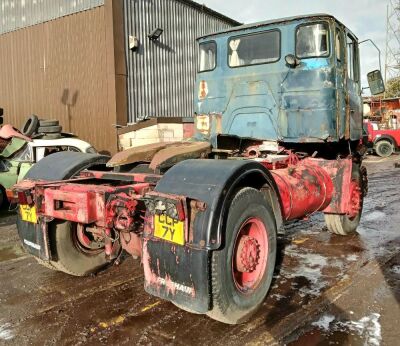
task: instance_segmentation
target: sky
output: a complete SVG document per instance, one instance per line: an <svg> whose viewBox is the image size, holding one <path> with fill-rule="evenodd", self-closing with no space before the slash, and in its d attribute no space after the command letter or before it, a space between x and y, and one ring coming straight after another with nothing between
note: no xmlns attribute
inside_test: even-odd
<svg viewBox="0 0 400 346"><path fill-rule="evenodd" d="M384 74L386 27L386 9L388 0L246 0L198 0L197 2L201 3L214 10L219 12L240 22L247 23L298 15L317 13L325 13L333 15L349 28L358 38L361 41L367 39L372 39L382 52L382 73ZM367 86L366 78L366 74L371 71L379 68L378 51L368 42L360 45L361 69L363 87Z"/></svg>

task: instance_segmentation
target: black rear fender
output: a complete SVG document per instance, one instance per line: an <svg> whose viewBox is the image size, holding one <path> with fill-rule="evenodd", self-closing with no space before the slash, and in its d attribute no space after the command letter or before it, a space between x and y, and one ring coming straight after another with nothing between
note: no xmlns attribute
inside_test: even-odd
<svg viewBox="0 0 400 346"><path fill-rule="evenodd" d="M278 229L282 225L282 219L279 195L277 187L269 171L257 162L248 160L188 160L180 163L170 169L157 184L155 191L163 194L178 195L206 203L206 210L197 212L195 218L191 220L192 238L184 247L153 238L151 234L145 232L143 244L143 263L145 275L145 288L148 293L171 301L190 310L200 313L205 313L211 308L210 295L210 259L211 251L216 251L224 245L224 225L231 202L237 191L244 187L252 187L263 191L274 211Z"/></svg>

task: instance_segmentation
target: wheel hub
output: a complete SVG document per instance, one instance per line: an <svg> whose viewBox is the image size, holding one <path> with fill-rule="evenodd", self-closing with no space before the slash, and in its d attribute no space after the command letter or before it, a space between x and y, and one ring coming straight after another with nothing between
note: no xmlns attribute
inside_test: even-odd
<svg viewBox="0 0 400 346"><path fill-rule="evenodd" d="M246 272L249 273L255 270L258 264L260 256L260 247L256 239L249 236L244 235L240 240L238 246L237 257L236 261L237 265L237 270L242 273Z"/></svg>
<svg viewBox="0 0 400 346"><path fill-rule="evenodd" d="M361 194L362 192L358 182L357 181L353 181L351 182L350 193L349 214L350 217L352 218L356 217L359 213L361 209Z"/></svg>
<svg viewBox="0 0 400 346"><path fill-rule="evenodd" d="M103 238L98 236L99 235L94 235L87 232L86 231L84 226L79 224L78 226L77 224L76 234L77 240L79 243L80 248L85 250L86 251L95 251L103 248L104 246L104 240Z"/></svg>
<svg viewBox="0 0 400 346"><path fill-rule="evenodd" d="M232 257L232 273L234 282L239 291L244 294L250 294L257 288L264 276L267 269L268 255L268 234L264 224L258 217L249 217L240 227L236 239Z"/></svg>

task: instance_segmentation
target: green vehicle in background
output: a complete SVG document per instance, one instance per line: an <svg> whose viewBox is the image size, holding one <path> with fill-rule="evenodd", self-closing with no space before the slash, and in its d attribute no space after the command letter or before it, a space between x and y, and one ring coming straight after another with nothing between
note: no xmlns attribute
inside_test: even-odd
<svg viewBox="0 0 400 346"><path fill-rule="evenodd" d="M26 146L27 142L26 140L19 138L13 138L11 141L0 154L0 206L3 207L5 203L7 204L6 190L11 188L14 184L20 181L31 167L32 163L27 160L24 160L24 152L23 147Z"/></svg>
<svg viewBox="0 0 400 346"><path fill-rule="evenodd" d="M0 153L0 207L4 207L8 205L7 190L11 189L13 185L22 180L26 174L34 164L43 158L51 154L62 151L70 151L88 153L96 153L96 150L88 143L77 138L69 136L65 137L60 136L60 138L54 139L48 139L44 137L36 139L13 137L6 141L0 137L0 141L5 141L0 148L4 148Z"/></svg>

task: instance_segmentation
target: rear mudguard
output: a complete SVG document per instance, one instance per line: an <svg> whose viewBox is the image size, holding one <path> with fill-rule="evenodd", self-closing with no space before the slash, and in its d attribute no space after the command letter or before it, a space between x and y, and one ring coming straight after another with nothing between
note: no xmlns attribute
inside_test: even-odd
<svg viewBox="0 0 400 346"><path fill-rule="evenodd" d="M24 249L30 254L43 260L49 261L55 259L55 255L52 251L49 239L47 223L30 224L26 222L23 222L18 216L17 221L17 227L18 233L23 245Z"/></svg>
<svg viewBox="0 0 400 346"><path fill-rule="evenodd" d="M147 228L144 234L143 249L143 261L145 276L145 290L149 293L175 303L186 308L199 313L206 313L210 308L210 259L211 251L216 251L223 246L224 236L224 223L226 219L231 201L237 190L243 187L252 187L262 190L273 208L278 228L282 225L281 206L277 187L269 171L256 161L238 160L187 160L176 165L167 172L157 185L155 191L164 194L179 195L206 203L206 210L197 212L195 218L191 220L193 232L193 239L184 246L175 245L154 238Z"/></svg>

